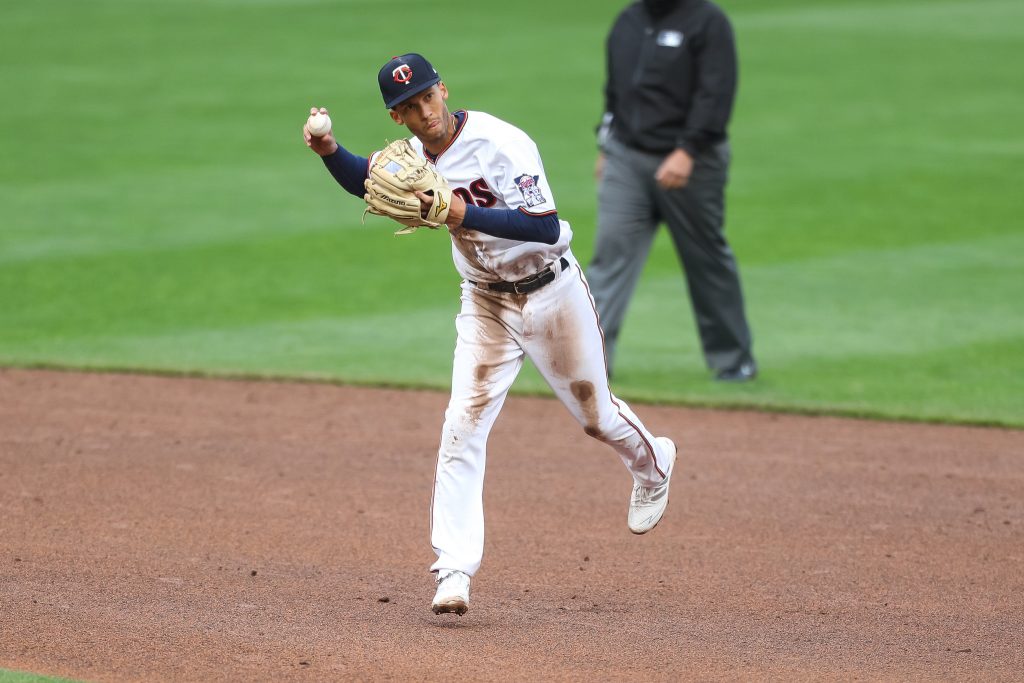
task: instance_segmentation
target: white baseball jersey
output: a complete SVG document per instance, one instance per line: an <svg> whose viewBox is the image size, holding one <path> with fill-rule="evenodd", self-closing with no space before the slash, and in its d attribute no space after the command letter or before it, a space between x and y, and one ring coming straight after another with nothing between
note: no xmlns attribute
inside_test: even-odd
<svg viewBox="0 0 1024 683"><path fill-rule="evenodd" d="M456 319L457 340L453 360L452 393L442 430L431 507L431 541L438 558L430 569L440 572L458 570L472 576L480 565L484 547L483 486L488 434L526 357L530 359L586 433L614 448L637 484L656 486L668 476L674 456L609 389L603 342L596 312L583 272L569 248L572 232L567 222L560 220L560 235L555 245L498 238L470 229L450 229L455 266L465 280L461 286L461 309ZM448 146L432 162L461 198L480 207L518 210L537 215L555 212L556 206L536 145L523 131L486 113L470 111ZM525 294L492 291L482 283L501 281L516 282L550 267L553 276L544 286ZM414 149L430 161L416 137L409 140Z"/></svg>
<svg viewBox="0 0 1024 683"><path fill-rule="evenodd" d="M466 111L464 123L450 143L434 160L435 167L464 201L484 208L517 209L531 214L542 215L555 212L556 206L537 147L528 135L514 126L484 112ZM451 231L454 263L461 276L472 281L516 281L536 273L562 256L567 250L573 234L567 222L561 221L560 237L554 245L503 239L472 230L458 229ZM418 153L424 155L422 143L414 136L409 142Z"/></svg>

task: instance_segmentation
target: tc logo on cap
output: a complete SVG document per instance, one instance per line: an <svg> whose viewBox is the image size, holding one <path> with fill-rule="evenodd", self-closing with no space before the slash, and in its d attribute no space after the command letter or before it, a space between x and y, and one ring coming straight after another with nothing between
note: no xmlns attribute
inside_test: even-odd
<svg viewBox="0 0 1024 683"><path fill-rule="evenodd" d="M410 98L439 83L441 79L436 70L422 55L415 53L408 53L391 59L380 68L377 74L378 84L386 107L390 109Z"/></svg>
<svg viewBox="0 0 1024 683"><path fill-rule="evenodd" d="M399 66L392 71L392 76L395 82L403 84L407 84L411 81L413 73L412 69L407 63Z"/></svg>

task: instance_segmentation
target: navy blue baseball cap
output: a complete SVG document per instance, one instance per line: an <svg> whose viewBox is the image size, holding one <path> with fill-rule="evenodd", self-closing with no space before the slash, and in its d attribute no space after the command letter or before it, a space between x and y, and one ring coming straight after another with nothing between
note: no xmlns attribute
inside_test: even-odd
<svg viewBox="0 0 1024 683"><path fill-rule="evenodd" d="M386 107L391 109L410 97L419 93L440 82L441 78L428 60L418 53L411 53L393 58L380 69L378 76L379 87Z"/></svg>

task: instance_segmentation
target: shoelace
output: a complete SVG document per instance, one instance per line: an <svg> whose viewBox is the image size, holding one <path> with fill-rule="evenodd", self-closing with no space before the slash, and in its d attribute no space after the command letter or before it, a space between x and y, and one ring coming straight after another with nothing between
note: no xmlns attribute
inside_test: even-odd
<svg viewBox="0 0 1024 683"><path fill-rule="evenodd" d="M634 489L632 503L638 505L649 503L651 499L654 488L639 486Z"/></svg>

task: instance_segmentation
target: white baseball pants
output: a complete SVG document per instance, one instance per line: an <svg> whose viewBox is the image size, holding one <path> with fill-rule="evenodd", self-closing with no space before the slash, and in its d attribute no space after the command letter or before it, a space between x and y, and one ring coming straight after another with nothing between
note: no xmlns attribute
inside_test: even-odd
<svg viewBox="0 0 1024 683"><path fill-rule="evenodd" d="M430 570L460 570L472 576L481 564L484 541L483 487L488 435L526 356L530 358L561 401L584 428L585 433L614 447L636 481L648 486L663 482L669 457L626 404L611 393L608 383L602 335L594 303L582 270L570 252L564 254L570 266L562 273L558 261L552 266L558 275L554 281L527 295L488 291L467 282L462 283L461 310L455 321L458 335L454 356L452 391L440 442L431 507L431 541L438 558Z"/></svg>

